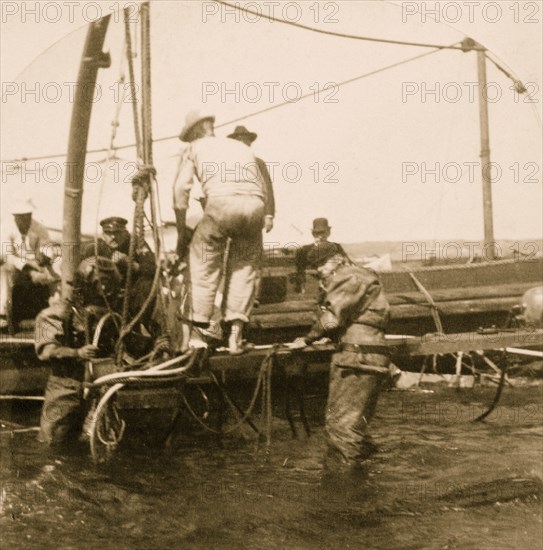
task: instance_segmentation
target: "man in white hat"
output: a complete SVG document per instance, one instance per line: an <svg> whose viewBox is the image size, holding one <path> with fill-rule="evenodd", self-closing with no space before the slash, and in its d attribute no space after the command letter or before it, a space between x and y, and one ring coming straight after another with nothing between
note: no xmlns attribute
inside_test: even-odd
<svg viewBox="0 0 543 550"><path fill-rule="evenodd" d="M204 211L203 218L196 228L190 243L191 315L192 330L189 345L193 347L207 347L205 332L213 316L214 302L220 282L225 250L230 241L226 279L224 320L231 325L229 348L231 354L243 353L242 334L244 324L248 322L254 300L255 286L262 248L261 243L261 233L264 222L266 190L256 159L249 148L242 143L233 139L215 137L214 132L215 117L209 113L189 112L179 140L189 143L183 154L177 179L174 185L174 205L178 234L178 255L182 257L187 246L186 213L194 176L200 181L202 187Z"/></svg>
<svg viewBox="0 0 543 550"><path fill-rule="evenodd" d="M1 235L2 249L0 255L0 327L15 331L17 327L17 321L26 318L34 318L40 309L47 306L47 299L50 294L50 287L59 279L51 268L51 261L55 258L56 246L50 242L48 231L44 226L32 218L32 204L30 200L18 200L13 205L11 209L12 218L3 223L1 227ZM13 302L14 294L20 298L15 300L15 309Z"/></svg>

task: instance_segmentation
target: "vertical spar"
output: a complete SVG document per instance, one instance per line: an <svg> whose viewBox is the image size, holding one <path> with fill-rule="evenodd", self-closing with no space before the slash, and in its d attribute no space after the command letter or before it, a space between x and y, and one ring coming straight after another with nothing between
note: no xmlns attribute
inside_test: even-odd
<svg viewBox="0 0 543 550"><path fill-rule="evenodd" d="M483 198L484 234L484 258L491 261L496 260L496 251L493 226L492 187L490 151L489 124L487 93L486 52L486 48L469 37L462 42L462 48L464 52L476 50L477 58L479 103L480 133L481 153L480 151Z"/></svg>
<svg viewBox="0 0 543 550"><path fill-rule="evenodd" d="M465 38L462 43L462 50L465 52L476 50L477 54L477 75L479 82L479 124L481 131L481 173L483 184L483 209L484 231L484 258L491 261L496 259L496 244L494 240L494 221L492 211L492 179L490 159L490 132L488 124L488 109L486 73L486 48L471 38Z"/></svg>
<svg viewBox="0 0 543 550"><path fill-rule="evenodd" d="M83 182L89 129L93 103L93 95L88 90L93 90L96 84L98 69L110 67L111 61L110 55L102 51L105 37L111 16L106 16L89 25L78 76L70 127L64 191L63 226L62 258L61 275L61 291L63 299L71 301L73 293L73 281L79 260L80 252L81 221Z"/></svg>
<svg viewBox="0 0 543 550"><path fill-rule="evenodd" d="M486 52L483 48L477 51L477 58L479 89L479 95L481 154L480 152L482 171L483 197L484 227L484 252L485 258L492 261L496 259L496 253L494 239L492 197L492 186L490 157L489 124L487 95Z"/></svg>

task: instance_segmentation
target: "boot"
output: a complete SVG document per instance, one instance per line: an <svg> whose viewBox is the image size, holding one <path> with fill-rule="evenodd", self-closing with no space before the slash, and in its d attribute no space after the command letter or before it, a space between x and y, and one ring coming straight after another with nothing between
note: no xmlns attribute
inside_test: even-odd
<svg viewBox="0 0 543 550"><path fill-rule="evenodd" d="M194 324L192 325L190 337L189 341L188 346L195 349L208 348L208 345L206 335L206 329L199 323L198 325Z"/></svg>
<svg viewBox="0 0 543 550"><path fill-rule="evenodd" d="M240 355L247 351L243 341L243 330L244 322L240 320L234 320L231 324L231 330L229 338L228 345L230 355Z"/></svg>

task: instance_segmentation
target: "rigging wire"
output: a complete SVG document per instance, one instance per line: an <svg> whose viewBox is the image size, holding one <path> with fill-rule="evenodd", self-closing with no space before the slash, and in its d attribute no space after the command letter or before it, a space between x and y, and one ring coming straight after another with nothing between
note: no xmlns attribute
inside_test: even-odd
<svg viewBox="0 0 543 550"><path fill-rule="evenodd" d="M428 56L442 50L440 49L434 49L434 50L408 58L402 60L394 63L334 84L339 87L355 82L408 63ZM296 102L286 100L282 102L248 114L243 116L232 119L215 126L216 130L230 125L288 105L298 103L302 100L314 97L315 92L313 91L299 97ZM29 160L40 160L46 158L58 158L65 157L66 153L53 155L33 157L23 157L18 159L6 160L2 160L3 163L16 163L25 162ZM178 134L153 139L153 143L158 143L178 139ZM115 147L115 151L118 151L135 147L135 143ZM108 150L104 148L87 150L87 154L102 153ZM324 92L330 88L325 87L319 92Z"/></svg>
<svg viewBox="0 0 543 550"><path fill-rule="evenodd" d="M238 10L244 12L273 21L296 27L304 30L336 37L396 45L422 47L430 48L462 50L461 46L456 46L456 44L450 46L444 45L433 44L385 39L340 33L317 28L302 24L294 21L290 21L272 16L264 13L255 11L237 4L232 4L224 0L214 0L215 2ZM482 47L473 47L474 50L486 51L486 48Z"/></svg>

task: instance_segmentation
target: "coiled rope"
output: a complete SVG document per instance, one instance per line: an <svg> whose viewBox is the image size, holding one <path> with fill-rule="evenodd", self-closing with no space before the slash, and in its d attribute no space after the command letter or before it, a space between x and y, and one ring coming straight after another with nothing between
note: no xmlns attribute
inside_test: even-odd
<svg viewBox="0 0 543 550"><path fill-rule="evenodd" d="M117 448L124 434L125 428L125 423L119 416L115 404L110 404L111 400L121 388L130 383L140 383L146 379L159 378L161 382L166 381L179 380L185 377L187 372L193 367L200 353L191 350L181 356L161 363L144 371L129 371L122 373L115 373L101 377L94 382L91 387L113 384L100 399L91 418L89 435L91 454L94 462L98 463L102 461L99 444L104 445L108 454ZM187 361L185 365L172 369L168 367ZM103 433L104 428L107 428L107 434Z"/></svg>

